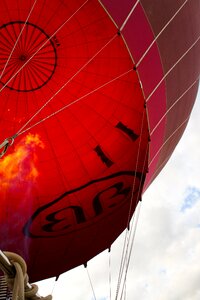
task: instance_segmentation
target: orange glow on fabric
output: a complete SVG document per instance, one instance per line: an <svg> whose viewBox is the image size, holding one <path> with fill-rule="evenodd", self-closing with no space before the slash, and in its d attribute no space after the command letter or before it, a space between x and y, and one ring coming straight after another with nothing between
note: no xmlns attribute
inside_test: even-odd
<svg viewBox="0 0 200 300"><path fill-rule="evenodd" d="M25 185L29 183L34 183L39 173L36 166L37 157L36 152L36 148L44 148L44 145L40 139L39 135L29 134L19 142L15 148L13 153L5 156L0 162L0 186L1 190L13 190L11 191L18 190L20 184Z"/></svg>

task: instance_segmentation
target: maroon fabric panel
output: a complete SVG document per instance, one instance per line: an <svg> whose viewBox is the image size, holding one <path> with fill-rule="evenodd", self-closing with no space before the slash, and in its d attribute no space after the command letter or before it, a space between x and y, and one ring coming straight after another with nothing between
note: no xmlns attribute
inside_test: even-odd
<svg viewBox="0 0 200 300"><path fill-rule="evenodd" d="M192 48L192 45L196 42L200 35L200 19L199 17L200 5L199 1L192 0L187 2L158 38L157 43L161 58L164 71L166 73L170 71L165 80L166 88L167 105L166 110L169 111L166 122L164 144L166 140L168 140L167 144L162 149L160 153L160 161L157 167L159 170L164 166L163 162L168 160L176 145L182 135L187 124L186 122L173 138L169 139L179 127L188 117L192 109L197 92L198 82L192 87L192 86L199 76L200 70L200 61L199 57L200 49L200 44L199 40ZM151 24L154 33L156 36L173 16L185 1L184 0L170 1L166 0L162 1L157 0L155 1L141 0L142 5ZM178 61L190 48L190 51L178 63ZM190 89L186 94L185 92L190 88ZM175 101L178 103L174 105Z"/></svg>
<svg viewBox="0 0 200 300"><path fill-rule="evenodd" d="M108 12L119 28L120 28L126 19L131 10L137 1L138 0L124 0L122 4L122 1L120 0L101 0L102 3L105 7Z"/></svg>

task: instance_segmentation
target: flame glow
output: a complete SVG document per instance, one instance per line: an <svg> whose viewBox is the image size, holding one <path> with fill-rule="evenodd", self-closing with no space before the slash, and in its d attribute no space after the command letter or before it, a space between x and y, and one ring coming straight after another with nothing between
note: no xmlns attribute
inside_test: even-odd
<svg viewBox="0 0 200 300"><path fill-rule="evenodd" d="M36 148L44 148L44 144L42 143L38 134L32 135L34 134L29 134L19 142L15 148L13 153L7 155L5 154L4 158L0 160L0 187L1 191L6 190L11 190L15 191L19 189L21 185L26 186L30 183L34 183L39 174L39 173L36 167L37 156L36 153Z"/></svg>

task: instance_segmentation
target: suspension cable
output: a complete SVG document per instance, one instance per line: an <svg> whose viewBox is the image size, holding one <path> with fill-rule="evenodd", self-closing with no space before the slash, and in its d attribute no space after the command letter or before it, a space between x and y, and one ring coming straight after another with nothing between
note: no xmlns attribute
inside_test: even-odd
<svg viewBox="0 0 200 300"><path fill-rule="evenodd" d="M136 64L136 68L138 68L138 67L141 63L149 51L152 47L163 32L168 26L175 18L177 15L182 9L188 1L189 0L185 0L185 1L175 13L170 19L164 26L153 40L146 50L143 54L139 60Z"/></svg>
<svg viewBox="0 0 200 300"><path fill-rule="evenodd" d="M50 118L53 117L59 113L73 105L78 102L82 100L88 96L94 93L111 83L133 71L133 69L132 68L127 71L110 80L96 88L80 97L62 107L51 114L50 114L46 117L40 120L29 127L23 130L24 127L28 125L27 123L30 123L30 121L26 123L23 127L23 128L20 129L16 135L18 136L25 133L26 132Z"/></svg>
<svg viewBox="0 0 200 300"><path fill-rule="evenodd" d="M135 4L134 4L127 17L123 23L120 28L120 30L121 32L127 23L132 14L137 6L139 4L140 0L137 0Z"/></svg>
<svg viewBox="0 0 200 300"><path fill-rule="evenodd" d="M112 38L97 51L84 65L73 75L54 93L36 113L20 128L16 134L17 136L26 131L28 130L23 131L24 128L42 111L55 97L56 96L71 82L85 67L102 51L119 35L115 34ZM57 111L40 121L38 122L40 123L49 118L53 116L64 109L65 109L73 104L74 104L84 98L87 96L83 96L76 100L63 107L63 108ZM86 94L87 95L91 94L93 91ZM33 125L32 127L36 126L37 125ZM99 88L95 89L98 90Z"/></svg>
<svg viewBox="0 0 200 300"><path fill-rule="evenodd" d="M129 233L127 229L126 231L126 235L127 239L126 244L126 250L123 258L121 270L121 275L118 281L118 289L116 293L116 296L115 300L117 300L119 295L121 283L124 274L123 286L122 284L121 298L122 296L124 287L126 280L130 259L132 252L133 246L135 239L136 231L140 213L141 207L141 201L139 201L139 193L137 196L137 201L138 203L137 208L137 212L135 212L133 218L130 230L130 232ZM144 173L145 169L145 164L148 154L148 149L147 147L143 163L142 173ZM141 190L142 186L142 183L140 182L139 190ZM129 246L130 244L131 241L131 246ZM136 216L136 221L135 219ZM124 270L125 268L125 272Z"/></svg>
<svg viewBox="0 0 200 300"><path fill-rule="evenodd" d="M93 284L89 273L88 267L86 267L86 269L87 275L89 280L93 295L94 300L97 300L95 293Z"/></svg>
<svg viewBox="0 0 200 300"><path fill-rule="evenodd" d="M136 212L134 215L135 218L134 218L132 223L131 226L129 237L129 241L127 245L126 258L126 267L124 273L124 278L121 292L121 296L120 300L122 299L123 293L126 293L126 282L128 271L129 266L130 264L130 260L132 252L136 234L137 227L141 210L142 205L142 201L139 201L139 193L137 196L137 200L138 204L137 207ZM145 167L146 161L148 154L148 148L146 148L146 151L145 156L143 161L143 165L142 172L143 174L145 171ZM140 182L139 190L143 189L142 188L142 182ZM129 246L130 241L131 241L131 245Z"/></svg>
<svg viewBox="0 0 200 300"><path fill-rule="evenodd" d="M161 84L171 72L179 63L189 52L198 42L200 40L200 36L198 36L198 37L193 43L183 54L174 64L164 75L162 78L155 87L152 91L148 96L146 99L146 102L148 102L152 96Z"/></svg>
<svg viewBox="0 0 200 300"><path fill-rule="evenodd" d="M199 80L199 74L198 76L188 88L179 96L167 110L155 126L150 133L150 136L152 136L155 131L159 126L163 120L168 114L177 103L181 100L182 100L185 95Z"/></svg>
<svg viewBox="0 0 200 300"><path fill-rule="evenodd" d="M122 255L121 260L119 273L117 286L115 300L117 300L121 283L122 278L124 270L126 258L127 256L130 238L130 235L127 229L126 231L123 246ZM135 170L137 170L139 162L139 157L141 149L142 131L143 131L145 110L144 108L143 112L141 125L140 132L140 136L138 148L137 153ZM131 217L131 212L133 203L134 189L136 180L135 176L133 182L132 187L131 196L128 214L127 219L127 227L128 229L129 225ZM146 158L146 154L144 160L144 164L145 166ZM139 187L139 191L140 189L142 187ZM138 196L139 198L139 193Z"/></svg>
<svg viewBox="0 0 200 300"><path fill-rule="evenodd" d="M184 127L185 122L186 124L187 122L188 121L190 116L189 116L177 127L165 141L158 150L151 160L149 164L149 166L151 165L157 156L161 151L163 148L176 133L183 125Z"/></svg>
<svg viewBox="0 0 200 300"><path fill-rule="evenodd" d="M109 300L113 299L112 298L112 280L111 265L111 248L109 251Z"/></svg>
<svg viewBox="0 0 200 300"><path fill-rule="evenodd" d="M130 263L131 256L133 249L133 247L135 239L137 227L141 210L142 203L141 200L138 204L136 213L136 219L134 223L133 224L132 222L133 233L131 239L131 244L129 250L129 252L127 256L126 268L124 274L124 278L121 290L121 295L120 300L122 300L123 294L125 293L126 289L126 285L128 270ZM134 224L134 227L133 225Z"/></svg>

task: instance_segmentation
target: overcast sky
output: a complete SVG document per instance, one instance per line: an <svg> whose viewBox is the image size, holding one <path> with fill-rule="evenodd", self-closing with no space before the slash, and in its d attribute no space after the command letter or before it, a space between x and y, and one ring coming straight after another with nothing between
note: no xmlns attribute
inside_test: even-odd
<svg viewBox="0 0 200 300"><path fill-rule="evenodd" d="M200 294L200 148L200 96L199 94L187 128L181 140L167 165L145 194L143 198L128 274L126 288L126 300L200 300ZM122 235L114 244L110 256L107 251L88 262L88 269L95 293L94 297L86 269L82 266L60 276L59 281L54 285L53 279L39 283L40 294L44 296L53 292L53 300L110 300L110 292L113 300L115 296L123 241ZM111 277L109 280L110 272L109 263L111 267Z"/></svg>

